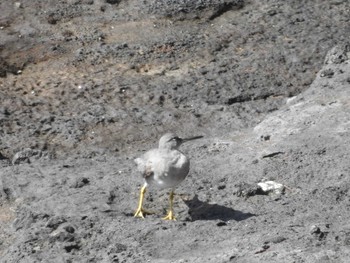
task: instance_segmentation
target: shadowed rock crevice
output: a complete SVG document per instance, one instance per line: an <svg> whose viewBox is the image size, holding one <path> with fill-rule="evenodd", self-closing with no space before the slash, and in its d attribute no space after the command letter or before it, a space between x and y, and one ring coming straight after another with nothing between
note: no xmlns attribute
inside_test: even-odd
<svg viewBox="0 0 350 263"><path fill-rule="evenodd" d="M195 1L187 0L176 1L162 0L154 0L150 1L147 1L147 4L145 4L145 8L150 14L154 14L158 17L165 17L170 18L174 20L184 20L199 19L212 20L218 17L228 11L240 9L244 6L244 0L218 0L220 1L206 0Z"/></svg>

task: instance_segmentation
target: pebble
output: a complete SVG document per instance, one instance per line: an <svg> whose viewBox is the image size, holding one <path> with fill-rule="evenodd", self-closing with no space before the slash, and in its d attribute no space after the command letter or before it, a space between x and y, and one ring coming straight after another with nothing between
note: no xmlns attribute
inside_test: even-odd
<svg viewBox="0 0 350 263"><path fill-rule="evenodd" d="M22 163L29 163L31 162L30 158L33 157L39 158L42 156L42 152L39 150L35 150L30 148L26 148L21 151L17 152L14 156L12 160L12 164L14 165Z"/></svg>
<svg viewBox="0 0 350 263"><path fill-rule="evenodd" d="M334 74L334 71L331 69L326 69L322 71L320 75L322 77L332 78Z"/></svg>
<svg viewBox="0 0 350 263"><path fill-rule="evenodd" d="M16 8L22 8L23 6L23 4L19 2L15 2L14 4Z"/></svg>
<svg viewBox="0 0 350 263"><path fill-rule="evenodd" d="M262 182L258 183L258 185L264 193L269 194L267 193L281 194L283 193L285 188L284 185L273 181L265 181L267 182Z"/></svg>
<svg viewBox="0 0 350 263"><path fill-rule="evenodd" d="M317 234L321 233L321 232L320 228L316 225L312 225L310 229L310 234Z"/></svg>
<svg viewBox="0 0 350 263"><path fill-rule="evenodd" d="M90 183L90 180L88 178L84 177L79 177L81 178L77 178L75 182L73 183L71 187L74 188L81 188Z"/></svg>

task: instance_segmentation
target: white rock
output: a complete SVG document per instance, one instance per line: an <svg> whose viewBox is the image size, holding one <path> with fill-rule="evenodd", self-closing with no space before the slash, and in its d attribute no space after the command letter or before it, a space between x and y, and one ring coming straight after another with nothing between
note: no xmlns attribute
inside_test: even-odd
<svg viewBox="0 0 350 263"><path fill-rule="evenodd" d="M15 2L14 4L16 8L22 8L22 3L18 2Z"/></svg>
<svg viewBox="0 0 350 263"><path fill-rule="evenodd" d="M285 188L283 184L277 183L273 181L264 181L266 182L262 182L258 183L258 185L262 190L263 192L268 193L272 192L276 194L282 194Z"/></svg>

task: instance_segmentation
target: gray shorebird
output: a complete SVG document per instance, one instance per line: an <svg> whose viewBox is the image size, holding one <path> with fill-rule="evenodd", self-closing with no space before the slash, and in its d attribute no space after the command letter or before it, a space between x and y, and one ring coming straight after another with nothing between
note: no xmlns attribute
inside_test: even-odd
<svg viewBox="0 0 350 263"><path fill-rule="evenodd" d="M160 138L158 148L147 151L144 155L139 158L135 159L138 169L141 173L145 181L145 182L141 189L138 207L133 217L139 217L144 218L144 214L151 214L143 208L143 201L147 186L153 187L153 186L159 189L171 188L169 197L170 205L168 213L163 219L168 220L176 220L173 211L174 188L185 179L189 172L190 162L188 158L181 152L178 149L181 144L187 141L198 139L204 136L199 136L182 139L172 133L167 133Z"/></svg>

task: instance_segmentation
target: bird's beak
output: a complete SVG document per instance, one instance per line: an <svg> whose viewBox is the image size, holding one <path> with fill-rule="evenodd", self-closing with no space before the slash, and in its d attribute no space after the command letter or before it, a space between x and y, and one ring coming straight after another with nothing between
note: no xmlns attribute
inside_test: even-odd
<svg viewBox="0 0 350 263"><path fill-rule="evenodd" d="M184 138L182 139L182 143L185 142L198 139L203 138L203 136L194 136L196 137Z"/></svg>

